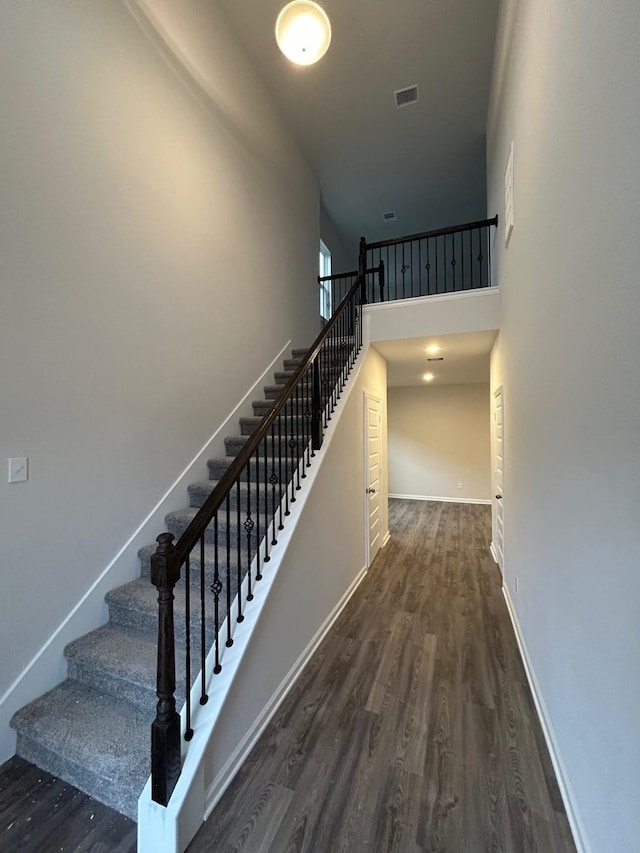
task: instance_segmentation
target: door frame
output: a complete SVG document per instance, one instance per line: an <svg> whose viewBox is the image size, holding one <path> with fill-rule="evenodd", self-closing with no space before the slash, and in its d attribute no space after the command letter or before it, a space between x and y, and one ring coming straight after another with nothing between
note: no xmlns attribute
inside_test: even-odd
<svg viewBox="0 0 640 853"><path fill-rule="evenodd" d="M504 461L505 457L505 421L504 386L501 384L493 390L491 398L491 440L492 444L491 451L492 466L491 479L492 513L492 528L491 553L494 560L498 565L503 579L505 575L504 543L505 519L504 485L505 471ZM497 525L497 510L498 500L496 496L496 481L497 463L496 442L497 438L496 431L496 400L499 394L501 398L502 416L502 496L501 500L502 510L502 561L500 561L495 544Z"/></svg>
<svg viewBox="0 0 640 853"><path fill-rule="evenodd" d="M383 464L382 453L382 401L380 397L368 390L363 390L363 495L365 547L365 563L368 570L371 564L370 554L371 550L369 516L369 499L367 490L369 486L369 443L368 420L368 401L373 400L378 404L380 417L379 430L379 438L380 446L379 450L380 462L379 488L380 502L381 541L378 550L382 547L382 540L384 536L382 529L382 500L383 496L381 487L382 481L382 468Z"/></svg>

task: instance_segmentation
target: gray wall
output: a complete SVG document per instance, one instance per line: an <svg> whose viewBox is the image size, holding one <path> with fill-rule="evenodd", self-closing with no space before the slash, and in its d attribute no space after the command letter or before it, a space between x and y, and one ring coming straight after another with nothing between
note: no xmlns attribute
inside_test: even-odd
<svg viewBox="0 0 640 853"><path fill-rule="evenodd" d="M592 0L575 3L505 0L501 6L491 105L488 120L488 214L503 213L504 172L511 140L515 142L515 228L506 250L503 231L498 238L498 282L502 290L503 321L499 344L493 358L493 385L505 384L505 566L506 582L545 710L585 850L601 853L633 853L640 837L640 616L640 392L640 295L639 278L640 173L637 148L640 137L640 4L635 0L621 0L613 6Z"/></svg>
<svg viewBox="0 0 640 853"><path fill-rule="evenodd" d="M198 0L173 3L156 0L147 7L158 28L138 23L126 4L109 0L6 0L0 7L0 173L3 179L0 200L0 407L0 461L5 472L7 456L28 455L32 466L28 484L0 485L0 534L3 586L0 625L0 698L7 690L162 495L287 341L300 344L313 340L319 328L316 286L320 202L316 181L271 107L268 97L213 3ZM0 738L7 738L7 713L0 712ZM62 656L52 678L65 675ZM130 574L138 570L132 554Z"/></svg>
<svg viewBox="0 0 640 853"><path fill-rule="evenodd" d="M488 501L490 497L490 421L489 388L488 384L456 384L432 386L389 388L388 395L389 488L390 494L399 495L472 501Z"/></svg>

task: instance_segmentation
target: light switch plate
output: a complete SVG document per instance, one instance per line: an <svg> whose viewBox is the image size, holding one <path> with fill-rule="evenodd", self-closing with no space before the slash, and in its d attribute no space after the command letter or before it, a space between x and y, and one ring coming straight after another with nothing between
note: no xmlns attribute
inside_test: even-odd
<svg viewBox="0 0 640 853"><path fill-rule="evenodd" d="M26 482L28 479L28 457L18 457L16 458L10 458L8 468L8 483Z"/></svg>

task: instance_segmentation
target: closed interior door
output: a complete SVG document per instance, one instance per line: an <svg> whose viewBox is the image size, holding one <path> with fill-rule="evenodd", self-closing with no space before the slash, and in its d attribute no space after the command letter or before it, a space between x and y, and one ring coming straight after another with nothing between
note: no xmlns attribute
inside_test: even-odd
<svg viewBox="0 0 640 853"><path fill-rule="evenodd" d="M381 404L380 400L365 393L365 446L366 450L365 469L365 504L368 522L367 557L367 564L370 565L381 545L382 535L381 491L380 487L381 473Z"/></svg>
<svg viewBox="0 0 640 853"><path fill-rule="evenodd" d="M501 386L494 394L494 405L493 409L494 423L494 497L493 501L494 511L493 540L495 554L500 570L504 573L504 512L503 493L504 471L504 427L503 404L503 390Z"/></svg>

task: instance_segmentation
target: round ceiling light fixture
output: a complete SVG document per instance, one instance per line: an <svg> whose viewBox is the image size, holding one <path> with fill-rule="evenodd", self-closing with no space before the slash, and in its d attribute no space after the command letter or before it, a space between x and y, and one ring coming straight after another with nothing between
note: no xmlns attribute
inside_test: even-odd
<svg viewBox="0 0 640 853"><path fill-rule="evenodd" d="M329 19L323 8L311 0L294 0L283 7L276 21L275 32L277 44L282 53L292 62L299 65L312 65L321 59L328 49L331 39L331 27Z"/></svg>

